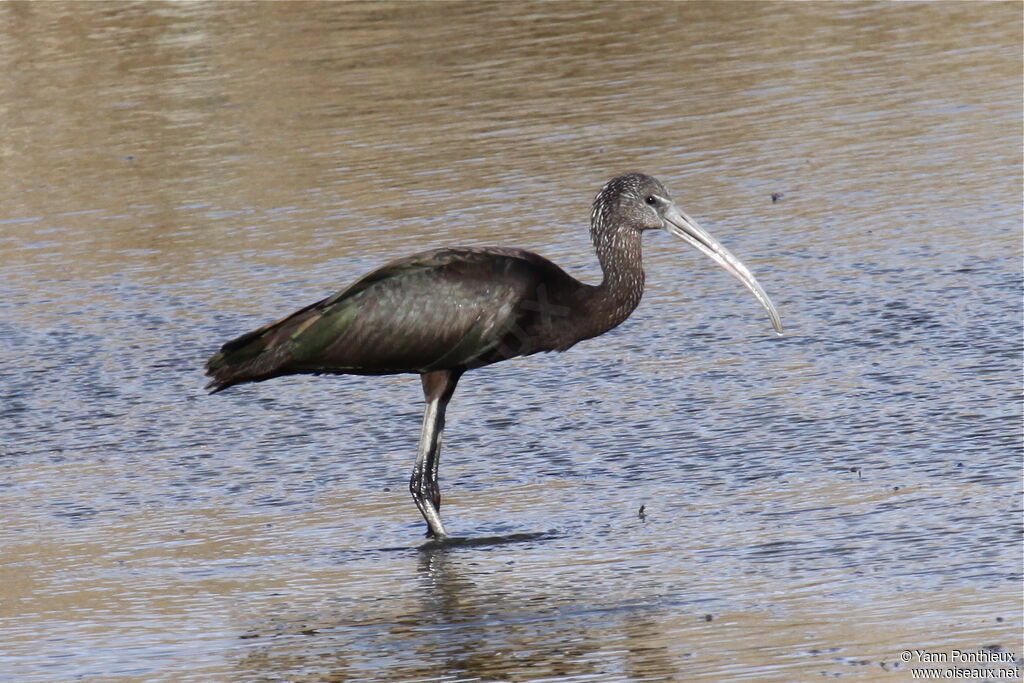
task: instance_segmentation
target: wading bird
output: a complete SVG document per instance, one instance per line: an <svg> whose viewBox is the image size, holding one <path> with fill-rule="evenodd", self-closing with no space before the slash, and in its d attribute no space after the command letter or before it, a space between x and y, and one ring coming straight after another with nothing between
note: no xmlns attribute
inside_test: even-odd
<svg viewBox="0 0 1024 683"><path fill-rule="evenodd" d="M343 291L227 343L206 364L212 394L234 385L294 374L348 374L371 375L415 373L421 376L426 406L418 452L410 484L412 496L428 526L427 535L439 540L448 537L439 514L438 462L446 409L461 376L467 370L543 351L564 351L583 340L598 336L622 323L640 303L645 279L641 258L641 233L660 228L692 245L742 282L766 310L777 333L782 330L778 312L748 269L714 238L674 204L664 186L651 176L633 173L614 178L601 189L593 203L590 232L604 276L598 286L579 282L547 259L522 249L495 247L438 248L393 261L363 277Z"/></svg>

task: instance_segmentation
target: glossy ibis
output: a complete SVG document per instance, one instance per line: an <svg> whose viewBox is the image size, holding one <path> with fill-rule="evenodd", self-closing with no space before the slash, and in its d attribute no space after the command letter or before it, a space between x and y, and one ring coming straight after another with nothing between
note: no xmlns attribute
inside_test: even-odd
<svg viewBox="0 0 1024 683"><path fill-rule="evenodd" d="M441 540L447 536L439 514L438 464L446 408L462 374L470 369L543 351L564 351L583 340L599 335L622 323L641 301L645 278L641 260L641 233L660 228L692 245L741 281L765 308L776 331L782 333L778 313L761 287L743 264L677 206L659 181L641 173L612 178L598 193L593 203L590 232L604 276L599 286L579 282L549 260L526 250L498 247L439 248L398 259L366 275L345 290L225 344L206 364L210 390L217 392L234 385L293 374L378 374L419 373L427 403L417 456L410 484L411 493L428 526L427 535Z"/></svg>

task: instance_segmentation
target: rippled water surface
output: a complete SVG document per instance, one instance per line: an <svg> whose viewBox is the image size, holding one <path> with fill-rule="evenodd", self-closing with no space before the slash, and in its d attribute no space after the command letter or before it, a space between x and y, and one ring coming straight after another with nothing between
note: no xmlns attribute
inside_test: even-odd
<svg viewBox="0 0 1024 683"><path fill-rule="evenodd" d="M699 3L418 4L2 3L0 15L0 485L0 679L20 681L701 681L910 680L923 652L1005 652L1017 674L1021 659L1021 5L1017 3L796 4ZM407 491L423 405L416 377L284 378L207 397L200 367L221 342L322 297L390 258L444 243L533 248L589 282L601 277L586 234L590 198L607 178L630 169L660 177L681 205L745 260L779 306L788 332L777 338L751 295L700 255L662 234L646 237L648 293L630 321L565 353L515 360L466 375L450 408L441 470L446 524L464 543L421 550L423 525Z"/></svg>

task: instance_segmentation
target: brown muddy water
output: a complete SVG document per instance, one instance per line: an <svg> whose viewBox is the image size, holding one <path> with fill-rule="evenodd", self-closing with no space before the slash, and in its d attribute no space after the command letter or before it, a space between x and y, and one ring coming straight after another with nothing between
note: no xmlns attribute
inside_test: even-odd
<svg viewBox="0 0 1024 683"><path fill-rule="evenodd" d="M993 681L1017 679L1021 664L1021 239L1021 3L444 3L394 4L28 3L0 3L0 516L0 679L14 681L703 681L913 680L915 667L962 677L971 666ZM446 243L533 248L592 283L600 276L586 235L590 199L607 178L634 169L662 179L685 209L745 260L779 306L788 333L777 338L752 296L700 255L662 234L647 236L648 295L624 326L564 353L511 361L466 375L451 406L441 470L448 529L476 543L422 551L422 522L406 491L423 409L416 377L285 378L207 397L200 367L221 342L333 292L379 263ZM965 664L955 650L997 662Z"/></svg>

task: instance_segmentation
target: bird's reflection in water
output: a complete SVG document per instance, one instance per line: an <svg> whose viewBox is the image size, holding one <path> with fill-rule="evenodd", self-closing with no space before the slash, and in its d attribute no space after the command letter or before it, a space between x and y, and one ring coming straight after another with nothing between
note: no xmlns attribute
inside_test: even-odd
<svg viewBox="0 0 1024 683"><path fill-rule="evenodd" d="M479 572L474 554L457 545L420 548L419 581L422 608L418 638L419 652L429 663L426 669L401 669L399 677L440 676L456 679L532 679L538 677L566 677L605 680L611 673L631 679L672 673L672 660L659 635L660 609L648 604L594 604L582 610L577 600L562 599L516 577L516 564L512 552L503 572L509 573L507 582L492 572ZM492 546L515 542L511 537L495 537L489 541ZM531 534L538 540L550 534ZM475 545L483 545L488 540L479 538Z"/></svg>
<svg viewBox="0 0 1024 683"><path fill-rule="evenodd" d="M529 680L551 677L587 680L672 678L679 675L680 657L685 661L685 644L667 642L663 621L670 615L656 603L610 597L604 602L597 593L589 606L579 599L587 588L574 592L537 584L524 578L517 565L530 562L530 543L543 543L553 535L545 533L515 540L510 536L423 545L415 551L415 560L408 565L414 579L402 595L369 597L364 604L320 604L320 611L304 618L294 614L284 617L239 665L240 671L259 676L285 679L314 676L318 680ZM490 553L501 553L508 561L496 563ZM390 601L394 609L383 607Z"/></svg>

